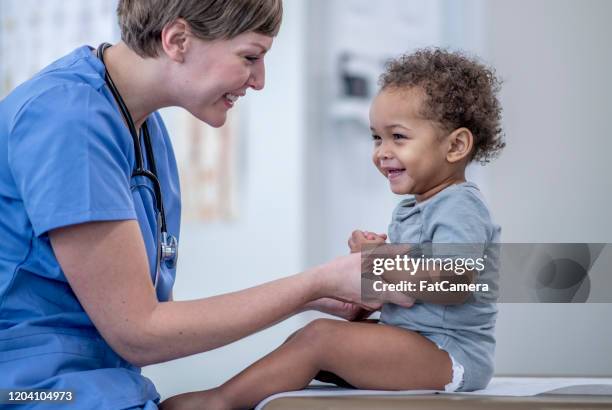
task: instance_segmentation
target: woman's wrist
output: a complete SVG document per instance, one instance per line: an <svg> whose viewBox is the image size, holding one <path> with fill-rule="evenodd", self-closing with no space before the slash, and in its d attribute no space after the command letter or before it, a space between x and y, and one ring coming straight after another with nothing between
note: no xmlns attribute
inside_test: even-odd
<svg viewBox="0 0 612 410"><path fill-rule="evenodd" d="M308 276L308 281L310 290L309 294L310 298L309 302L326 297L330 297L334 296L332 278L333 280L333 275L330 271L329 266L329 262L325 264L316 266L303 273Z"/></svg>

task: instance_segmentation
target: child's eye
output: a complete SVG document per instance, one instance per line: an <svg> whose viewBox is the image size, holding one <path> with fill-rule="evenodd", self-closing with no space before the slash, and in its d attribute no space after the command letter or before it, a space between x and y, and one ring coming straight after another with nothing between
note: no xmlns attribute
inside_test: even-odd
<svg viewBox="0 0 612 410"><path fill-rule="evenodd" d="M375 144L380 143L381 139L381 137L377 135L372 135L371 137Z"/></svg>
<svg viewBox="0 0 612 410"><path fill-rule="evenodd" d="M259 58L258 56L246 56L245 58L251 63L253 63L260 59Z"/></svg>
<svg viewBox="0 0 612 410"><path fill-rule="evenodd" d="M401 139L406 139L408 138L404 135L400 134L393 134L393 138L396 140Z"/></svg>

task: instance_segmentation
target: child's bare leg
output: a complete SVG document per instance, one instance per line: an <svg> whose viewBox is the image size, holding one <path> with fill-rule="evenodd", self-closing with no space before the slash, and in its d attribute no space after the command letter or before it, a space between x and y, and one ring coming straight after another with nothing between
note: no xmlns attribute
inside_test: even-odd
<svg viewBox="0 0 612 410"><path fill-rule="evenodd" d="M314 322L310 325L320 347L319 356L320 363L319 370L327 371L337 375L354 387L363 389L398 390L425 389L438 389L443 390L445 385L452 381L452 363L448 354L437 347L434 343L417 333L396 327L377 324L348 322L322 319Z"/></svg>
<svg viewBox="0 0 612 410"><path fill-rule="evenodd" d="M317 361L315 344L308 345L305 339L309 337L309 325L294 333L278 348L250 366L219 387L210 390L186 393L172 397L162 403L160 410L172 410L205 409L209 410L244 409L252 408L263 399L273 394L284 391L297 390L307 386L319 370L314 366Z"/></svg>
<svg viewBox="0 0 612 410"><path fill-rule="evenodd" d="M332 372L357 388L391 390L416 389L441 389L452 380L452 366L449 356L430 341L417 333L394 327L375 324L321 319L314 321L296 333L279 348L252 365L217 389L189 394L205 408L215 403L216 408L251 408L266 397L282 391L296 390L305 387L320 370Z"/></svg>

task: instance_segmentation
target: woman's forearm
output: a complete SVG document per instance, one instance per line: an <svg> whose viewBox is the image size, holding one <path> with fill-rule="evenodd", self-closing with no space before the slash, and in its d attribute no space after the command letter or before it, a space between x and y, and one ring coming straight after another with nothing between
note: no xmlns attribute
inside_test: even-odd
<svg viewBox="0 0 612 410"><path fill-rule="evenodd" d="M305 304L312 300L325 296L324 283L320 278L321 268L314 268L305 272L239 291L197 300L158 303L146 321L142 322L142 331L124 346L125 354L131 362L140 366L162 362L210 350L225 345L268 327L300 311Z"/></svg>
<svg viewBox="0 0 612 410"><path fill-rule="evenodd" d="M156 363L205 351L224 345L267 327L301 310L306 302L323 297L331 297L352 303L361 303L360 270L360 254L344 256L302 273L238 292L192 301L159 303L151 279L144 243L136 220L121 221L95 222L65 227L49 232L54 251L72 289L97 329L109 345L126 360L138 365ZM398 293L390 301L400 304L406 300L406 296Z"/></svg>

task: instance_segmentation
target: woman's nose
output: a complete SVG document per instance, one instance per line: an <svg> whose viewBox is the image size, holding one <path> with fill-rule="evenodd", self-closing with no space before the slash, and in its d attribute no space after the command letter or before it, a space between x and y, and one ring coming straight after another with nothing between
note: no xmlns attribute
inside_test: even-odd
<svg viewBox="0 0 612 410"><path fill-rule="evenodd" d="M248 86L256 90L260 90L264 88L265 84L265 66L262 60L259 64L255 64L251 72L251 75L248 82Z"/></svg>

